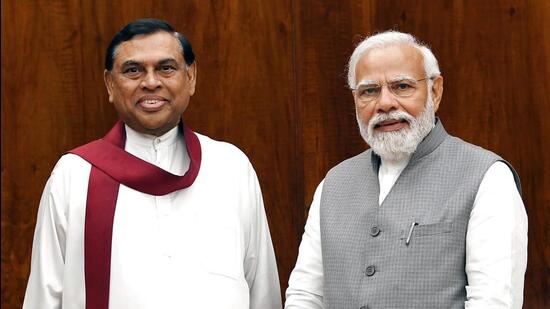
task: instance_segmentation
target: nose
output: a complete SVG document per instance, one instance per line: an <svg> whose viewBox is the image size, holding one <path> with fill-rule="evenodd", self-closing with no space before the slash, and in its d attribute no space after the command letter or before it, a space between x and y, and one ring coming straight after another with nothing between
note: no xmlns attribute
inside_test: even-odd
<svg viewBox="0 0 550 309"><path fill-rule="evenodd" d="M396 97L392 94L387 85L384 85L380 90L380 94L377 101L377 105L376 108L378 112L388 113L389 112L393 110L398 109L398 103Z"/></svg>
<svg viewBox="0 0 550 309"><path fill-rule="evenodd" d="M156 75L154 71L152 72L147 72L145 76L143 78L140 85L143 88L141 89L154 90L160 87L161 83L159 79Z"/></svg>

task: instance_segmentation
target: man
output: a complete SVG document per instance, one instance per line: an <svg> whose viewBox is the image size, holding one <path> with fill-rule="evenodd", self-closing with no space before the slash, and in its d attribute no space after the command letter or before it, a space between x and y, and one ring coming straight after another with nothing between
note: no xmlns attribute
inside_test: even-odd
<svg viewBox="0 0 550 309"><path fill-rule="evenodd" d="M40 204L33 246L31 271L23 308L259 308L281 308L281 301L276 263L257 177L247 157L233 145L213 140L190 130L182 124L181 117L195 91L197 69L191 45L165 21L143 18L129 24L116 34L107 50L104 78L110 101L118 112L120 120L104 138L76 149L61 157L46 185Z"/></svg>
<svg viewBox="0 0 550 309"><path fill-rule="evenodd" d="M408 34L390 31L369 37L359 44L350 58L348 81L353 93L360 132L371 149L341 163L328 172L315 194L300 247L298 259L290 278L285 308L517 308L522 306L523 281L526 267L527 219L519 191L519 179L511 166L495 154L446 134L440 119L435 117L443 91L443 80L435 57L430 50Z"/></svg>

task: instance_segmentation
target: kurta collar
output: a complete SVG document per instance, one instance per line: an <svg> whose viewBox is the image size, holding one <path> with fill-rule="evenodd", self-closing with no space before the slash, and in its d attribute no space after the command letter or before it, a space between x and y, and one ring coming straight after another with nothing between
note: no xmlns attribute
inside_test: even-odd
<svg viewBox="0 0 550 309"><path fill-rule="evenodd" d="M126 138L126 143L135 144L142 146L159 148L172 145L178 141L180 131L178 126L176 126L161 136L158 137L153 135L148 134L144 134L136 131L125 124Z"/></svg>
<svg viewBox="0 0 550 309"><path fill-rule="evenodd" d="M444 128L440 119L437 116L435 119L435 126L428 134L418 146L415 152L411 156L408 165L414 165L424 157L428 155L432 152L444 141L448 134ZM381 162L381 158L371 150L371 161L374 171L378 174Z"/></svg>
<svg viewBox="0 0 550 309"><path fill-rule="evenodd" d="M398 174L405 168L408 163L410 159L410 156L408 156L399 161L391 161L383 160L381 157L380 163L379 172L383 174Z"/></svg>

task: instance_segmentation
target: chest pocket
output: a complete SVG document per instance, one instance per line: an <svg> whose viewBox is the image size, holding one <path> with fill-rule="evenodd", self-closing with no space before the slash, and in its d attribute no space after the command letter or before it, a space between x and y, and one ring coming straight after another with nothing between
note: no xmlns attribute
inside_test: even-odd
<svg viewBox="0 0 550 309"><path fill-rule="evenodd" d="M444 222L435 223L429 224L418 224L413 227L411 232L410 228L402 231L400 239L405 241L409 236L410 232L410 238L424 237L429 236L448 233L451 233L453 228L453 222L449 221Z"/></svg>

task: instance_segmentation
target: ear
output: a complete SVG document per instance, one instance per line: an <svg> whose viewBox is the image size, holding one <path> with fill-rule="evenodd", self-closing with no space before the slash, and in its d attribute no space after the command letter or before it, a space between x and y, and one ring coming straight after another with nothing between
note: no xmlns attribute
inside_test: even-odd
<svg viewBox="0 0 550 309"><path fill-rule="evenodd" d="M187 68L186 73L188 79L189 95L191 96L194 94L196 85L197 72L196 65L196 60L192 65Z"/></svg>
<svg viewBox="0 0 550 309"><path fill-rule="evenodd" d="M113 103L113 87L114 89L113 82L113 78L111 72L107 70L104 70L104 82L108 92L109 98L108 98L110 103Z"/></svg>
<svg viewBox="0 0 550 309"><path fill-rule="evenodd" d="M440 102L442 97L443 89L443 78L440 74L439 76L435 77L433 81L433 85L431 90L429 91L432 91L432 96L434 107L434 113L438 110Z"/></svg>

